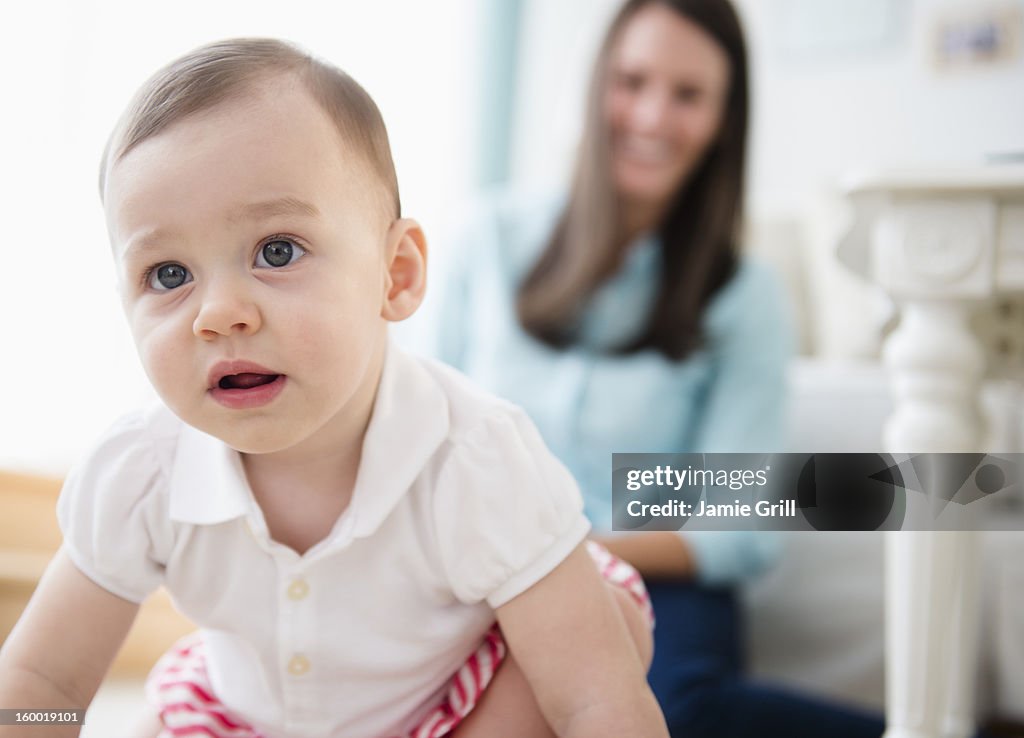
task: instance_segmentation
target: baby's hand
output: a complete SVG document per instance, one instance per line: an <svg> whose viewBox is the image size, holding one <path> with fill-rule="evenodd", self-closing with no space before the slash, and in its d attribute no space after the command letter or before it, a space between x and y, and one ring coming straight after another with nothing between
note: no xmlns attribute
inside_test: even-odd
<svg viewBox="0 0 1024 738"><path fill-rule="evenodd" d="M138 605L113 595L83 575L62 549L50 564L24 613L0 651L0 708L84 711L90 703L137 613ZM78 736L79 725L51 726L37 725L31 730L34 738ZM23 727L0 725L0 738L16 738L24 732Z"/></svg>

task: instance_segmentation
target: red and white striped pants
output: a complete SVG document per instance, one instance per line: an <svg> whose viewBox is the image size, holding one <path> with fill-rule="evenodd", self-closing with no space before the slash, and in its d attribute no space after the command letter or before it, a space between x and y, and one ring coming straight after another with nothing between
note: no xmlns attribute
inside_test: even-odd
<svg viewBox="0 0 1024 738"><path fill-rule="evenodd" d="M157 707L164 726L159 738L264 738L261 734L227 709L214 694L206 669L205 648L198 632L179 640L158 662L147 679L146 690L149 701ZM407 734L387 738L439 738L450 734L476 705L508 652L499 627L495 624L485 635L480 645L450 680L443 701L427 714L421 722ZM587 548L604 579L624 589L634 599L653 627L653 611L641 577L632 566L614 556L598 544L588 541Z"/></svg>

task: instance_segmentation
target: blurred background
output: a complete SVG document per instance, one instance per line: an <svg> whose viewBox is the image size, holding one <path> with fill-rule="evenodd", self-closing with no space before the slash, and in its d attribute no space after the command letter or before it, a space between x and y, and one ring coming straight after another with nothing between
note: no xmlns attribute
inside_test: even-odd
<svg viewBox="0 0 1024 738"><path fill-rule="evenodd" d="M444 232L478 190L502 184L525 190L555 190L565 181L578 135L586 80L600 36L617 0L441 0L426 5L408 0L384 0L375 4L298 2L286 8L275 2L184 2L171 5L108 1L6 5L2 25L12 30L0 53L4 111L0 124L0 192L6 236L19 266L0 293L6 344L0 375L7 390L0 402L0 467L61 473L82 450L82 443L149 394L119 312L96 184L99 157L107 135L131 94L152 71L181 53L209 40L236 35L273 35L291 39L347 70L369 90L380 106L389 127L406 214L422 220L436 259L445 258ZM873 359L890 312L883 297L835 264L835 245L850 221L839 193L845 180L858 172L899 167L955 166L1024 158L1024 3L1016 0L737 0L750 42L754 101L748 195L749 249L764 254L787 279L805 355Z"/></svg>
<svg viewBox="0 0 1024 738"><path fill-rule="evenodd" d="M577 139L590 61L617 0L378 0L374 2L174 2L87 1L4 4L0 23L7 31L0 53L0 200L9 269L0 294L4 336L0 371L0 589L10 621L57 539L52 524L53 485L113 419L152 397L120 314L97 186L99 158L107 135L131 94L157 67L201 43L230 36L271 35L292 40L350 72L375 97L389 128L406 213L424 224L435 260L445 259L445 232L479 192L496 187L551 191L565 183ZM751 46L753 109L746 246L780 271L798 321L801 357L792 370L791 450L880 450L882 421L892 407L878 353L896 312L882 292L837 263L835 250L852 219L843 184L865 171L1007 164L1024 161L1024 0L736 0ZM755 666L760 672L876 707L883 699L881 545L875 534L835 534L811 562L799 555L751 591ZM985 663L978 666L982 704L1003 714L1024 715L1024 625L1011 614L1024 612L1024 567L990 569ZM1024 451L1020 367L1024 362L1024 300L1010 293L985 318L996 359L984 392L989 450ZM985 544L1009 563L1021 545L1014 533ZM416 322L397 331L400 340L416 348ZM122 673L137 674L144 657ZM806 616L788 630L795 611Z"/></svg>

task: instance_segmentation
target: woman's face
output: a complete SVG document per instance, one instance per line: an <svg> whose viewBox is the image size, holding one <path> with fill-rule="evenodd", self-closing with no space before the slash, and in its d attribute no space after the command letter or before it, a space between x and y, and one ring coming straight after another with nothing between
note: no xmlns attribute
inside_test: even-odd
<svg viewBox="0 0 1024 738"><path fill-rule="evenodd" d="M608 79L604 103L610 134L612 174L618 195L632 204L659 207L665 206L699 164L720 129L730 84L730 61L724 49L705 31L670 8L656 2L639 9L625 25L611 48Z"/></svg>

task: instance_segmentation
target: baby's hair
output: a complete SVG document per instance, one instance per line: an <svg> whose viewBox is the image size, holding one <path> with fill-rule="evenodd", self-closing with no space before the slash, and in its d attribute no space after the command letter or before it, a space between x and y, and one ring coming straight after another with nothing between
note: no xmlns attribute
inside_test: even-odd
<svg viewBox="0 0 1024 738"><path fill-rule="evenodd" d="M143 84L126 109L106 145L100 169L100 195L102 200L109 169L137 145L186 117L204 111L254 88L259 82L275 75L294 75L333 121L342 137L365 161L380 180L387 194L386 214L394 218L400 217L401 211L397 180L383 118L369 94L352 78L340 69L316 58L290 43L269 38L236 38L206 44L182 56L158 71Z"/></svg>

